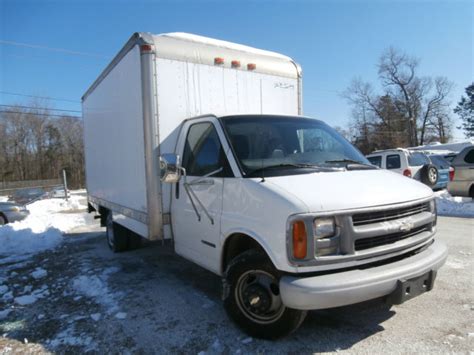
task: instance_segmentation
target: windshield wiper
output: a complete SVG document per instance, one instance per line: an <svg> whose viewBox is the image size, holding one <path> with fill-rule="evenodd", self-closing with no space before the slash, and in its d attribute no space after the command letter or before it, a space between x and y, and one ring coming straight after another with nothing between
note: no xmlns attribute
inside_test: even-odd
<svg viewBox="0 0 474 355"><path fill-rule="evenodd" d="M367 170L373 169L377 169L377 167L373 165L369 164L363 163L359 161L348 159L342 159L338 160L328 160L324 162L327 163L347 163L345 167L349 170L360 169L369 169Z"/></svg>
<svg viewBox="0 0 474 355"><path fill-rule="evenodd" d="M253 170L247 175L253 175L260 172L264 171L268 169L285 168L307 168L316 170L321 171L333 171L333 169L327 167L323 167L318 165L301 163L295 164L297 163L281 163L283 164L278 164L265 166Z"/></svg>

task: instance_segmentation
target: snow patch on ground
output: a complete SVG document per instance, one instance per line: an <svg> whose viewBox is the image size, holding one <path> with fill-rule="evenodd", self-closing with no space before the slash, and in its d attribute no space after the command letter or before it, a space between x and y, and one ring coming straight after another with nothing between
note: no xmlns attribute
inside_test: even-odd
<svg viewBox="0 0 474 355"><path fill-rule="evenodd" d="M127 313L125 312L117 312L119 313L115 314L115 318L120 319L126 319L127 317Z"/></svg>
<svg viewBox="0 0 474 355"><path fill-rule="evenodd" d="M32 272L31 275L34 279L39 279L44 277L47 276L47 271L39 267L35 269L36 270Z"/></svg>
<svg viewBox="0 0 474 355"><path fill-rule="evenodd" d="M97 322L98 321L101 319L101 314L99 313L95 313L90 315L91 319L92 319Z"/></svg>
<svg viewBox="0 0 474 355"><path fill-rule="evenodd" d="M437 207L438 214L442 216L463 217L474 217L474 200L470 198L466 197L454 197L449 194L446 190L440 190L442 191L435 192Z"/></svg>
<svg viewBox="0 0 474 355"><path fill-rule="evenodd" d="M111 291L108 286L107 280L111 274L120 270L116 267L110 267L105 269L99 274L93 270L89 270L84 268L81 276L79 276L72 280L72 289L81 295L94 299L95 302L103 306L109 314L116 313L116 317L120 319L126 318L126 313L118 312L119 308L118 301L121 295L121 293Z"/></svg>
<svg viewBox="0 0 474 355"><path fill-rule="evenodd" d="M74 324L65 330L57 334L54 339L47 341L47 344L53 348L66 345L73 346L80 346L85 347L84 352L90 351L98 345L93 341L92 337L88 336L84 333L80 334L76 334Z"/></svg>
<svg viewBox="0 0 474 355"><path fill-rule="evenodd" d="M0 320L2 320L8 317L8 316L11 312L13 310L7 309L0 311Z"/></svg>
<svg viewBox="0 0 474 355"><path fill-rule="evenodd" d="M0 227L0 265L8 262L22 260L24 256L33 254L54 248L62 242L62 234L78 226L85 224L84 214L80 212L86 208L86 199L82 196L76 194L71 196L68 201L61 199L49 199L37 201L31 204L27 207L31 214L22 221L12 223Z"/></svg>
<svg viewBox="0 0 474 355"><path fill-rule="evenodd" d="M30 305L34 303L39 299L47 297L51 294L50 293L47 286L43 284L43 286L36 290L31 293L30 293L32 289L32 286L26 286L23 291L25 294L21 296L15 297L14 300L15 303L21 306Z"/></svg>
<svg viewBox="0 0 474 355"><path fill-rule="evenodd" d="M8 200L8 196L0 196L0 202L7 202Z"/></svg>
<svg viewBox="0 0 474 355"><path fill-rule="evenodd" d="M38 299L38 298L32 295L24 295L15 298L15 303L16 303L22 306L27 305L29 305L35 303Z"/></svg>

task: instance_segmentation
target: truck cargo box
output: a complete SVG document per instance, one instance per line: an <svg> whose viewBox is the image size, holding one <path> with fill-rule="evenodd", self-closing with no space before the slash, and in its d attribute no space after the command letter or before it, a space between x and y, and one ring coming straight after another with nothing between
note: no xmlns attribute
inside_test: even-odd
<svg viewBox="0 0 474 355"><path fill-rule="evenodd" d="M159 172L159 158L161 154L173 152L181 123L188 118L208 114L220 116L232 114L282 114L295 115L302 114L301 73L300 67L290 58L279 54L232 43L184 33L175 33L156 35L145 33L135 33L84 95L82 99L85 136L86 178L89 202L96 207L101 206L113 211L116 222L149 239L169 238L170 185L160 183Z"/></svg>

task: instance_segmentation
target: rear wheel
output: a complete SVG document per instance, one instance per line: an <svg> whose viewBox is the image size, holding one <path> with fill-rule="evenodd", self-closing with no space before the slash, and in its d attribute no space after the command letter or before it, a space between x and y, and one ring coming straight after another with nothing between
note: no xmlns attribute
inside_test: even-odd
<svg viewBox="0 0 474 355"><path fill-rule="evenodd" d="M6 218L2 215L0 213L0 226L5 225L7 222Z"/></svg>
<svg viewBox="0 0 474 355"><path fill-rule="evenodd" d="M439 173L438 175L438 170L435 165L430 164L423 166L423 167L420 172L420 178L423 183L431 187L435 186L438 181Z"/></svg>
<svg viewBox="0 0 474 355"><path fill-rule="evenodd" d="M226 272L224 283L224 306L229 316L248 334L254 337L268 339L274 339L282 337L297 329L304 319L307 312L288 308L283 304L279 290L279 273L264 253L256 250L248 250L232 260Z"/></svg>
<svg viewBox="0 0 474 355"><path fill-rule="evenodd" d="M112 212L108 212L106 219L106 232L107 242L111 250L115 252L119 252L127 250L128 245L128 241L127 230L123 227L117 223L113 222L113 217Z"/></svg>

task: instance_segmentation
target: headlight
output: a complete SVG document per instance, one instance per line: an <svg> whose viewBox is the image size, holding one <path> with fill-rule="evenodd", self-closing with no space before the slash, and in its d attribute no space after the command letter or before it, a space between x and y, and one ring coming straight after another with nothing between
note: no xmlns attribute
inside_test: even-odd
<svg viewBox="0 0 474 355"><path fill-rule="evenodd" d="M324 218L315 218L313 222L313 226L315 249L315 256L318 257L323 256L336 255L339 251L339 238L336 234L336 226L334 218L330 217L326 217Z"/></svg>
<svg viewBox="0 0 474 355"><path fill-rule="evenodd" d="M334 218L330 217L331 218L318 218L314 219L313 224L314 235L317 239L330 237L334 235L335 235L335 223Z"/></svg>

